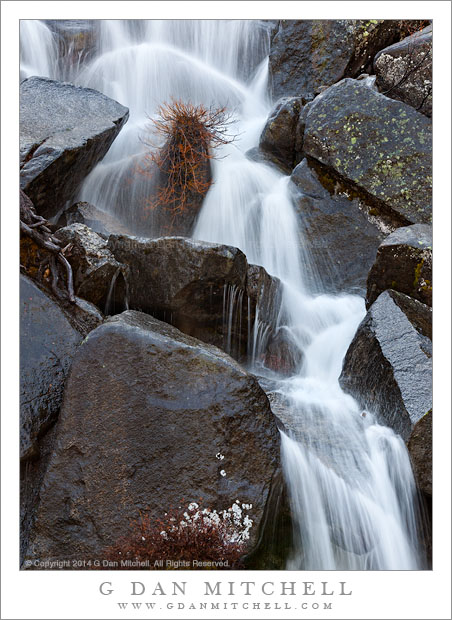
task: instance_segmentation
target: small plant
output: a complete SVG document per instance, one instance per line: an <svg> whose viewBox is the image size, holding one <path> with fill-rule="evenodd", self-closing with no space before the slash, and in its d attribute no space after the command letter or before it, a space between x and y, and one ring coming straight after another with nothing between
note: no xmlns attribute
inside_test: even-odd
<svg viewBox="0 0 452 620"><path fill-rule="evenodd" d="M128 561L143 563L149 569L199 568L201 563L210 568L238 569L242 567L241 559L245 552L250 529L253 522L243 511L252 508L252 504L242 504L237 500L229 509L218 512L207 508L202 510L196 502L190 503L186 509L181 508L170 510L161 518L152 518L149 512L140 512L138 520L132 521L130 534L105 551L104 558L120 569L129 568Z"/></svg>
<svg viewBox="0 0 452 620"><path fill-rule="evenodd" d="M148 177L153 177L158 171L159 175L156 194L147 199L147 207L151 209L158 207L170 213L170 227L177 217L193 209L206 194L211 184L210 165L209 161L214 157L214 148L232 142L234 137L227 133L232 120L225 107L217 108L195 105L178 100L173 100L162 105L158 110L158 117L150 120L147 139L142 141L149 149L142 163L138 168L138 172ZM151 141L151 136L157 136L160 146Z"/></svg>

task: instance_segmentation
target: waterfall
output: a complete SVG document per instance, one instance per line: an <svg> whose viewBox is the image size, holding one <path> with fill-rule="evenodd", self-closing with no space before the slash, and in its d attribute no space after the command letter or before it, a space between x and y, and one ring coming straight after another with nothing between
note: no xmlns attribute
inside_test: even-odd
<svg viewBox="0 0 452 620"><path fill-rule="evenodd" d="M39 20L20 20L20 78L24 79L35 75L44 77L53 78L57 77L58 50L56 41L53 35L47 26Z"/></svg>
<svg viewBox="0 0 452 620"><path fill-rule="evenodd" d="M173 97L200 104L226 106L233 112L235 141L222 147L213 163L213 184L207 195L192 234L195 239L228 244L242 249L249 262L263 266L270 275L280 278L283 289L281 307L274 310L278 320L273 329L285 328L302 361L298 370L289 377L272 372L272 391L280 398L286 432L281 433L282 460L292 508L295 544L287 569L416 569L425 567L419 553L416 490L406 446L392 430L376 423L371 412L362 412L353 398L342 391L338 383L343 357L365 312L364 300L358 296L314 294L302 278L309 261L289 191L289 178L269 165L249 160L247 151L256 146L271 106L266 94L269 39L266 25L258 21L103 21L101 25L96 55L80 71L74 80L80 85L95 88L130 108L130 119L104 158L85 180L79 198L121 217L127 216L137 232L141 229L139 218L134 216L134 205L152 190L151 180L134 176L133 171L144 150L140 138L159 105ZM23 72L45 71L50 75L56 52L39 22L23 22ZM233 330L240 330L242 295L236 288L224 288L225 348L234 349ZM264 351L270 326L260 320L258 307L254 325L247 325L252 372L266 374L260 359ZM41 32L42 37L39 69L31 53L29 33Z"/></svg>

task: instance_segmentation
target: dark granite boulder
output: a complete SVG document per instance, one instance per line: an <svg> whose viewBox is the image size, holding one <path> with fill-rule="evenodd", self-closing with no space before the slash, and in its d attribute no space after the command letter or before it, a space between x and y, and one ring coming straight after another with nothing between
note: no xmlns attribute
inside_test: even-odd
<svg viewBox="0 0 452 620"><path fill-rule="evenodd" d="M320 93L323 87L330 86L345 77L355 77L371 68L374 56L381 49L399 40L402 36L423 22L416 20L330 20L281 20L278 30L271 42L269 66L271 94L275 100L284 96L298 96L310 100Z"/></svg>
<svg viewBox="0 0 452 620"><path fill-rule="evenodd" d="M340 382L344 390L354 396L363 408L372 412L387 425L391 427L407 442L415 425L432 407L432 374L431 309L423 304L401 293L390 290L382 293L372 305L361 323L344 359Z"/></svg>
<svg viewBox="0 0 452 620"><path fill-rule="evenodd" d="M110 319L88 336L73 362L58 426L55 447L48 466L26 558L44 559L101 558L103 551L126 533L131 520L137 518L140 510L149 509L153 517L158 518L182 501L198 501L202 497L204 506L219 510L227 508L237 499L253 506L247 511L253 523L250 533L249 551L258 548L273 525L282 489L279 432L267 398L255 379L227 355L215 347L204 344L145 314L129 311ZM261 567L268 567L261 555Z"/></svg>
<svg viewBox="0 0 452 620"><path fill-rule="evenodd" d="M424 224L418 224L410 226L399 228L387 237L378 248L376 259L368 275L366 302L368 308L383 291L390 288L406 294L430 306L432 305L432 227Z"/></svg>
<svg viewBox="0 0 452 620"><path fill-rule="evenodd" d="M311 105L306 120L303 145L304 152L330 168L343 179L365 194L368 199L374 201L376 207L391 214L398 225L431 222L432 181L431 124L429 120L410 106L384 96L365 85L364 81L346 79L324 91Z"/></svg>
<svg viewBox="0 0 452 620"><path fill-rule="evenodd" d="M376 82L380 92L391 98L404 102L430 118L432 114L432 64L433 56L432 25L384 49L377 54L374 60L374 68L376 76Z"/></svg>
<svg viewBox="0 0 452 620"><path fill-rule="evenodd" d="M322 185L320 173L304 159L293 171L291 177L291 187L294 205L298 214L301 234L301 245L309 259L306 263L304 274L306 283L315 292L330 292L335 293L347 291L361 294L365 292L367 274L375 259L376 251L384 236L374 218L368 216L357 198L353 198L335 190L335 186Z"/></svg>
<svg viewBox="0 0 452 620"><path fill-rule="evenodd" d="M270 155L287 171L291 171L296 162L295 144L296 140L296 132L300 111L303 104L301 98L295 97L287 97L279 100L271 112L260 137L259 149Z"/></svg>
<svg viewBox="0 0 452 620"><path fill-rule="evenodd" d="M236 357L247 354L248 308L246 291L247 263L245 255L235 247L196 241L181 237L166 237L155 239L142 238L123 235L110 235L108 247L117 260L130 268L129 291L129 308L146 312L173 325L185 333L222 348Z"/></svg>
<svg viewBox="0 0 452 620"><path fill-rule="evenodd" d="M31 77L21 83L20 88L20 186L31 199L38 213L47 218L54 216L73 198L81 182L107 152L113 141L128 118L128 109L97 91L39 77Z"/></svg>
<svg viewBox="0 0 452 620"><path fill-rule="evenodd" d="M62 399L65 380L78 344L82 341L82 336L71 324L65 314L56 302L39 288L27 276L21 275L20 280L21 325L20 354L20 416L21 420L20 451L22 460L28 460L39 456L38 440L56 420Z"/></svg>

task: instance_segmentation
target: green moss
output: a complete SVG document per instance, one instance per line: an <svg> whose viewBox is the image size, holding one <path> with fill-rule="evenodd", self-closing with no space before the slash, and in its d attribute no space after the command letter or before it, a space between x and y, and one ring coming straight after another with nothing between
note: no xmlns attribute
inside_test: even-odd
<svg viewBox="0 0 452 620"><path fill-rule="evenodd" d="M424 263L424 259L421 259L420 263L419 261L415 269L415 277L413 285L415 289L418 285L421 273L422 268Z"/></svg>

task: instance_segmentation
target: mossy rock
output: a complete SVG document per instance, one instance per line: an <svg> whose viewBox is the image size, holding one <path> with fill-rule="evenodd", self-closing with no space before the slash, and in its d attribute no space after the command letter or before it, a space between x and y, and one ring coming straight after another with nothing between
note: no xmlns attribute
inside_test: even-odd
<svg viewBox="0 0 452 620"><path fill-rule="evenodd" d="M366 193L375 204L398 220L399 225L431 222L432 182L431 123L425 116L415 111L412 107L388 98L366 86L362 81L345 79L323 92L311 105L306 118L303 145L304 153L330 168L346 182L352 184L359 190Z"/></svg>

